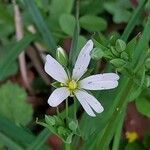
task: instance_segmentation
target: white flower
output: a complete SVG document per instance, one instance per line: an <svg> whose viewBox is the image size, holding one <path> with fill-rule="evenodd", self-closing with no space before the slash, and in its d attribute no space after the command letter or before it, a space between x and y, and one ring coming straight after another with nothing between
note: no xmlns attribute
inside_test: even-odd
<svg viewBox="0 0 150 150"><path fill-rule="evenodd" d="M78 99L84 109L88 114L89 115L94 117L95 115L94 111L98 113L101 113L104 109L98 100L93 96L86 91L87 90L99 90L112 89L118 86L118 81L119 77L117 74L113 73L109 73L93 75L82 79L81 78L87 70L91 57L90 58L90 53L93 48L93 44L92 40L89 40L82 49L77 59L71 76L67 74L67 73L60 63L58 63L54 58L49 55L46 56L45 71L53 78L59 82L62 87L58 88L55 90L53 92L50 96L48 100L48 104L53 107L57 106L61 103L68 97L73 95L74 96Z"/></svg>

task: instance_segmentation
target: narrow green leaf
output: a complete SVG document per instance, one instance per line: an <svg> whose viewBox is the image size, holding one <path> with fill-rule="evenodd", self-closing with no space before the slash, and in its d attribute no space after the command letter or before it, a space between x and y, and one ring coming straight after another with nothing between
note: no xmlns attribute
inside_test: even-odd
<svg viewBox="0 0 150 150"><path fill-rule="evenodd" d="M57 46L56 45L56 41L54 40L54 36L53 38L51 31L48 28L45 22L44 21L44 20L34 1L35 0L24 0L25 3L27 7L28 8L31 15L37 27L43 38L43 39L48 47L49 49L50 47L50 52L54 57L55 55L55 51Z"/></svg>
<svg viewBox="0 0 150 150"><path fill-rule="evenodd" d="M72 65L74 64L78 54L77 51L78 40L79 34L79 23L77 19L76 22L76 26L75 26L73 38L72 42L69 56L69 60Z"/></svg>
<svg viewBox="0 0 150 150"><path fill-rule="evenodd" d="M50 135L51 134L49 130L46 128L42 131L41 132L37 137L31 144L27 149L28 150L37 150L41 149L41 148L47 139Z"/></svg>
<svg viewBox="0 0 150 150"><path fill-rule="evenodd" d="M7 55L6 54L2 60L0 60L0 72L1 70L0 76L0 80L4 77L6 72L7 72L7 68L11 66L13 62L17 59L18 55L24 50L25 50L26 47L33 41L34 37L35 36L28 35L26 36L20 41L15 44L14 45L8 52Z"/></svg>
<svg viewBox="0 0 150 150"><path fill-rule="evenodd" d="M35 137L29 132L22 128L17 126L11 121L10 121L7 119L1 116L0 117L0 133L2 133L8 137L14 140L19 142L20 144L25 146L30 145L31 142L34 141Z"/></svg>
<svg viewBox="0 0 150 150"><path fill-rule="evenodd" d="M23 148L18 144L16 142L9 138L5 135L1 133L0 134L0 138L1 142L5 144L6 146L12 150L23 150Z"/></svg>
<svg viewBox="0 0 150 150"><path fill-rule="evenodd" d="M136 69L134 70L138 70L138 66L139 68L143 62L144 64L145 59L145 55L147 54L144 54L148 51L150 38L150 18L148 18L148 20L143 32L138 43L137 44L136 48L133 52L134 57L133 58L133 63L132 63L135 69L135 67L136 65ZM139 61L140 60L142 61Z"/></svg>
<svg viewBox="0 0 150 150"><path fill-rule="evenodd" d="M128 96L131 90L133 84L131 84L132 82L132 80L125 78L124 77L124 82L122 82L123 86L123 90L122 88L121 91L117 96L116 98L117 104L115 110L113 112L108 124L107 125L102 136L98 141L97 145L97 149L100 145L101 146L101 150L104 150L109 147L108 146L111 140L115 130L115 126L117 122L120 115L120 111L123 111L126 106L128 102Z"/></svg>
<svg viewBox="0 0 150 150"><path fill-rule="evenodd" d="M136 102L136 107L139 112L144 115L148 117L150 117L150 101L144 97L140 97L136 99L138 100L134 101Z"/></svg>
<svg viewBox="0 0 150 150"><path fill-rule="evenodd" d="M140 14L141 14L142 11L145 5L148 0L141 0L138 7L136 9L133 13L133 14L128 24L127 25L127 26L124 31L121 37L121 39L125 40L123 41L127 41L127 40L129 36L136 24Z"/></svg>

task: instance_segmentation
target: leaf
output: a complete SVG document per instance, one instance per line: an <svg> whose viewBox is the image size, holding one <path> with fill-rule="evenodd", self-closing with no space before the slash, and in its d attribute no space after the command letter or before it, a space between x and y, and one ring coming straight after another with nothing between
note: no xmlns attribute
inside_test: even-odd
<svg viewBox="0 0 150 150"><path fill-rule="evenodd" d="M62 0L64 1L60 0L52 0L51 3L50 7L50 11L51 17L55 18L59 18L61 14L62 15L63 13L67 13L70 14L73 6L74 0Z"/></svg>
<svg viewBox="0 0 150 150"><path fill-rule="evenodd" d="M86 30L93 32L96 32L105 30L107 27L107 23L103 18L92 15L84 15L86 16L82 16L79 20L80 24L80 26Z"/></svg>
<svg viewBox="0 0 150 150"><path fill-rule="evenodd" d="M77 47L79 39L79 22L80 21L76 20L76 24L74 30L73 39L72 40L71 47L69 55L69 59L71 66L71 68L74 64L78 54L77 49Z"/></svg>
<svg viewBox="0 0 150 150"><path fill-rule="evenodd" d="M18 144L14 141L12 140L14 139L11 139L5 135L1 133L0 134L1 143L2 141L9 149L14 150L23 150L23 148Z"/></svg>
<svg viewBox="0 0 150 150"><path fill-rule="evenodd" d="M87 0L89 1L84 0L82 1L80 1L80 12L81 16L83 14L90 14L95 15L100 13L103 12L103 5L104 1L102 0L93 0L95 1L91 0Z"/></svg>
<svg viewBox="0 0 150 150"><path fill-rule="evenodd" d="M125 150L146 150L142 144L143 143L136 142L132 142L134 143L128 143L125 148Z"/></svg>
<svg viewBox="0 0 150 150"><path fill-rule="evenodd" d="M112 64L116 67L119 68L125 65L126 63L127 62L122 59L118 58L114 59L113 59L109 62Z"/></svg>
<svg viewBox="0 0 150 150"><path fill-rule="evenodd" d="M33 141L35 137L28 131L21 127L17 126L11 121L5 118L0 115L0 133L2 133L6 135L8 135L6 136L14 140L19 142L20 144L24 146L29 145L30 145L31 141Z"/></svg>
<svg viewBox="0 0 150 150"><path fill-rule="evenodd" d="M121 37L121 39L124 39L122 40L127 41L128 38L130 34L134 28L136 24L138 19L139 19L139 17L142 12L145 5L147 1L148 0L142 0L144 1L140 1L138 6L134 11L132 16L127 25L127 26L124 31Z"/></svg>
<svg viewBox="0 0 150 150"><path fill-rule="evenodd" d="M100 102L104 108L104 111L102 113L98 114L97 115L94 119L93 117L91 122L90 119L91 121L91 117L89 117L85 112L84 115L82 116L82 120L80 122L80 126L83 138L86 140L91 141L87 139L92 136L91 135L95 133L97 133L103 130L103 129L106 125L106 123L110 117L111 112L114 108L113 107L115 102L114 100L117 93L117 89L113 89L115 90L102 91L97 93L96 92L93 94L96 98L96 99L100 101ZM120 86L117 88L119 89L122 87Z"/></svg>
<svg viewBox="0 0 150 150"><path fill-rule="evenodd" d="M5 77L8 68L11 67L12 63L16 60L19 54L24 50L25 50L25 49L30 43L31 42L32 42L34 38L32 37L34 36L29 35L31 36L27 35L29 36L26 36L20 41L15 44L14 45L8 52L7 55L4 56L3 59L0 59L0 72L1 70L0 76L0 80Z"/></svg>
<svg viewBox="0 0 150 150"><path fill-rule="evenodd" d="M137 44L136 47L133 52L134 58L133 56L133 61L132 63L134 68L136 65L136 69L135 69L137 72L139 66L140 67L141 67L141 61L144 61L145 61L145 54L147 51L149 47L150 35L150 18L148 18L148 20L144 28L144 30L140 38L140 39ZM143 52L142 54L140 53ZM138 60L142 60L140 61Z"/></svg>
<svg viewBox="0 0 150 150"><path fill-rule="evenodd" d="M76 23L75 18L73 15L67 14L62 14L59 19L59 23L62 30L62 31L68 35L73 36L73 34L75 26Z"/></svg>
<svg viewBox="0 0 150 150"><path fill-rule="evenodd" d="M136 102L135 100L136 104L137 110L142 114L148 117L150 117L150 101L144 97L140 97L138 98L137 98Z"/></svg>
<svg viewBox="0 0 150 150"><path fill-rule="evenodd" d="M125 50L126 48L126 43L120 39L119 38L116 42L116 43L115 47L118 52L121 52Z"/></svg>
<svg viewBox="0 0 150 150"><path fill-rule="evenodd" d="M131 7L131 4L128 4L126 0L125 2L124 0L125 4L121 4L121 1L117 1L119 2L107 2L104 4L104 8L111 14L113 15L113 20L115 23L119 23L126 22L128 21L131 15L131 12L126 9Z"/></svg>
<svg viewBox="0 0 150 150"><path fill-rule="evenodd" d="M101 59L104 55L104 53L102 49L100 48L95 48L92 50L91 57L92 59L97 60Z"/></svg>
<svg viewBox="0 0 150 150"><path fill-rule="evenodd" d="M20 87L16 84L10 83L12 82L7 82L7 83L2 85L0 88L0 98L1 102L0 109L0 114L15 122L16 124L27 125L29 122L31 120L33 111L31 105L27 104L26 99L27 99L27 95L25 91Z"/></svg>
<svg viewBox="0 0 150 150"><path fill-rule="evenodd" d="M34 0L24 0L25 3L27 8L28 8L29 12L30 13L32 18L36 25L39 31L43 38L43 39L48 47L50 51L50 53L54 56L55 56L56 44L56 42L53 36L52 35L51 31L49 30L42 16L35 3Z"/></svg>
<svg viewBox="0 0 150 150"><path fill-rule="evenodd" d="M51 134L47 128L44 129L44 130L40 132L40 133L36 138L31 144L28 148L27 146L27 150L37 150L41 149L41 148L44 144L47 139L50 135ZM49 149L50 150L50 146Z"/></svg>
<svg viewBox="0 0 150 150"><path fill-rule="evenodd" d="M9 65L8 68L5 68L6 71L5 72L0 80L4 80L8 77L12 75L15 75L16 74L18 70L18 66L17 62L13 62L10 67Z"/></svg>

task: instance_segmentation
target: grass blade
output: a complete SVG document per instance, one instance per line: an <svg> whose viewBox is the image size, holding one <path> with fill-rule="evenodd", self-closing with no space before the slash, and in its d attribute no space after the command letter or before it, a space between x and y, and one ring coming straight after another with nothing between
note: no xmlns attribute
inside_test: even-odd
<svg viewBox="0 0 150 150"><path fill-rule="evenodd" d="M5 134L0 133L0 138L1 142L5 144L5 146L6 146L12 150L23 150L23 148L19 145L16 143L11 139L4 135Z"/></svg>
<svg viewBox="0 0 150 150"><path fill-rule="evenodd" d="M44 20L34 1L35 0L24 0L25 3L27 7L28 8L31 15L39 31L43 38L43 39L50 50L51 55L55 56L55 52L57 45L56 47L56 43L53 36L52 35L52 34L48 28L45 22L44 21Z"/></svg>
<svg viewBox="0 0 150 150"><path fill-rule="evenodd" d="M102 137L101 136L97 145L98 146L96 147L101 146L101 150L105 150L106 148L109 144L111 140L114 133L115 125L118 119L120 112L124 110L125 106L128 102L128 98L127 98L130 93L131 88L132 90L133 83L132 79L125 77L125 79L123 83L124 87L123 88L121 92L120 90L118 97L117 95L116 99L118 102L110 120L106 128L105 129L104 133ZM136 51L137 50L134 55L135 55L135 62L139 61L139 62L144 58L138 59L145 53L144 51L148 44L150 39L150 20L148 20L148 22L145 27L142 35L136 47ZM136 65L134 71L137 68ZM137 65L138 67L138 64L134 64Z"/></svg>
<svg viewBox="0 0 150 150"><path fill-rule="evenodd" d="M148 0L141 0L138 7L137 7L132 16L128 24L127 25L127 26L124 31L121 37L121 39L124 39L122 40L127 41L128 38L130 34L135 26L137 22L137 20L139 17L139 16L141 13L143 9L143 8Z"/></svg>
<svg viewBox="0 0 150 150"><path fill-rule="evenodd" d="M78 43L79 31L79 22L80 21L76 20L76 26L75 26L73 38L70 51L69 58L70 64L74 65L75 62L78 55L77 47Z"/></svg>
<svg viewBox="0 0 150 150"><path fill-rule="evenodd" d="M51 134L49 130L45 128L37 137L34 141L27 149L28 150L39 150L43 145L47 139L50 135Z"/></svg>
<svg viewBox="0 0 150 150"><path fill-rule="evenodd" d="M33 41L34 37L35 36L28 35L26 36L21 40L15 44L14 43L14 48L13 46L11 50L9 50L9 52L4 57L1 61L0 59L0 72L1 70L0 76L0 80L2 79L5 74L5 71L6 73L8 67L12 65L10 64L14 63L12 62L15 61L20 53L24 50L25 50L26 47Z"/></svg>
<svg viewBox="0 0 150 150"><path fill-rule="evenodd" d="M30 144L35 138L32 134L26 131L22 128L17 126L12 122L5 118L1 116L0 117L0 133L1 133L14 140L19 142L20 143L25 146L30 145Z"/></svg>

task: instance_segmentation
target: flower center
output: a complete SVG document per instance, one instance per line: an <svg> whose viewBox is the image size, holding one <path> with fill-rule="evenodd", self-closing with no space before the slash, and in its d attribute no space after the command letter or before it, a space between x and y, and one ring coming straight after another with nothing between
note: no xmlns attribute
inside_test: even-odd
<svg viewBox="0 0 150 150"><path fill-rule="evenodd" d="M72 80L68 82L68 86L69 90L75 90L77 87L77 82L73 80Z"/></svg>

